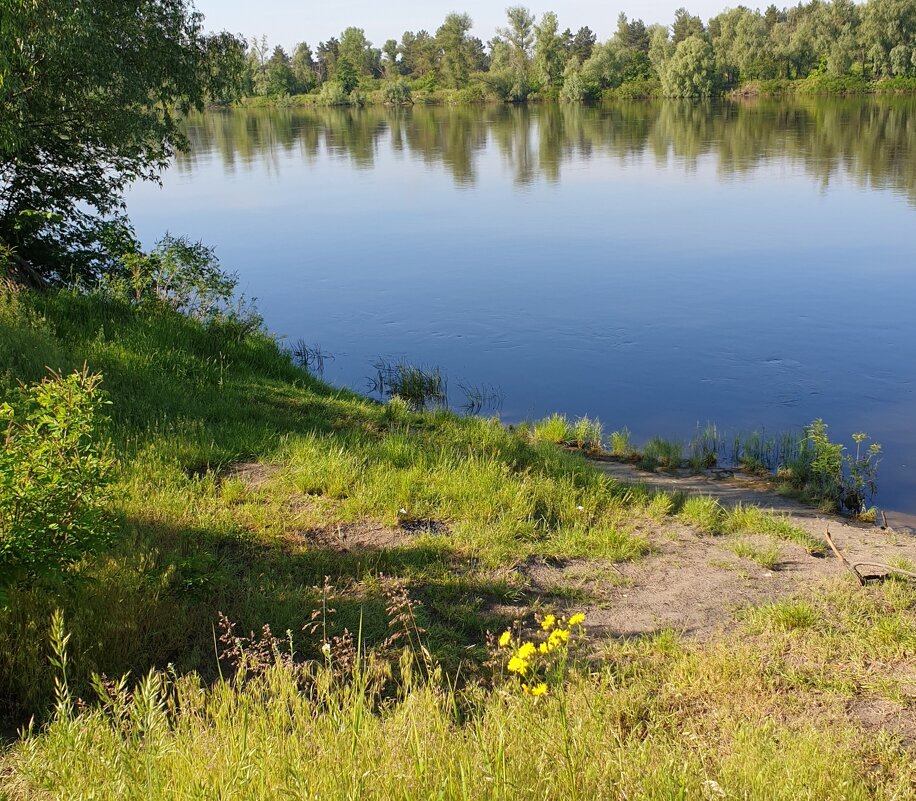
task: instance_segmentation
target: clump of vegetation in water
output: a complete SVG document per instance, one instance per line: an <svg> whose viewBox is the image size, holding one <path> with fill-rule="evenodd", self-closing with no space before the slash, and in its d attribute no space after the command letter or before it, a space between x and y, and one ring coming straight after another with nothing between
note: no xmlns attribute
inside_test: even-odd
<svg viewBox="0 0 916 801"><path fill-rule="evenodd" d="M304 340L299 339L293 348L292 353L293 362L299 367L315 375L321 376L324 372L326 361L333 361L335 357L330 353L324 350L320 344L310 345Z"/></svg>
<svg viewBox="0 0 916 801"><path fill-rule="evenodd" d="M602 449L603 424L597 418L581 417L571 423L564 415L554 414L542 420L535 422L531 428L531 436L534 441L573 446L583 450L597 452Z"/></svg>
<svg viewBox="0 0 916 801"><path fill-rule="evenodd" d="M622 429L611 433L610 438L610 449L613 456L620 458L629 458L633 456L635 452L632 442L631 433L626 426Z"/></svg>
<svg viewBox="0 0 916 801"><path fill-rule="evenodd" d="M707 424L705 428L701 431L698 426L696 435L691 443L691 453L688 459L690 467L697 472L717 466L719 454L719 437L717 427L713 424Z"/></svg>
<svg viewBox="0 0 916 801"><path fill-rule="evenodd" d="M658 469L669 470L676 470L681 466L683 459L683 443L656 437L649 440L641 452L639 464L640 468L651 471Z"/></svg>
<svg viewBox="0 0 916 801"><path fill-rule="evenodd" d="M504 401L504 394L499 387L486 384L475 384L465 381L458 381L458 386L465 398L461 409L468 415L478 415L484 411L497 412L501 409Z"/></svg>
<svg viewBox="0 0 916 801"><path fill-rule="evenodd" d="M444 409L448 406L447 382L439 368L424 368L405 362L380 359L373 365L377 375L370 381L371 390L385 398L398 397L407 403L413 411L418 411L433 408Z"/></svg>

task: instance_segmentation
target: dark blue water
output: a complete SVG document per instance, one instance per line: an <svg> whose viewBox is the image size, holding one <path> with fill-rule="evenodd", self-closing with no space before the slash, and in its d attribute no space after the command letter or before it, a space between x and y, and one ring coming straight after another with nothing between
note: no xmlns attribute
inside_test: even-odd
<svg viewBox="0 0 916 801"><path fill-rule="evenodd" d="M129 210L144 241L150 244L167 230L214 244L225 268L238 271L274 333L320 346L335 357L324 369L327 380L364 391L376 357L385 356L443 368L454 390L459 380L498 385L505 397L500 415L509 422L559 412L600 417L607 430L628 426L637 442L654 435L690 439L699 423L714 422L725 432L763 428L775 433L823 416L836 440L863 429L884 445L878 503L916 513L916 104L911 100L820 100L711 105L635 103L602 110L574 107L236 111L203 116L188 123L192 150L165 175L164 186L138 185L129 195Z"/></svg>

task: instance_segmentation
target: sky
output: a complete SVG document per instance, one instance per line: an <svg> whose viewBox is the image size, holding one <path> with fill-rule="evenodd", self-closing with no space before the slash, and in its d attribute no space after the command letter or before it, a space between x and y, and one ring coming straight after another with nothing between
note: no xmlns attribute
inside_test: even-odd
<svg viewBox="0 0 916 801"><path fill-rule="evenodd" d="M349 2L319 2L309 0L196 0L195 7L205 15L207 29L224 30L249 36L265 34L271 44L281 44L289 50L297 42L306 41L313 47L351 25L364 29L368 38L379 48L388 39L400 39L404 31L425 29L433 34L449 12L456 11L469 13L474 23L473 34L485 41L491 39L497 27L505 23L505 6L518 4L519 0L488 1L484 0L398 0L392 3L379 0L353 0ZM608 39L614 32L619 11L625 11L630 18L641 18L648 24L656 22L671 24L676 7L684 6L705 20L726 8L740 3L726 0L621 0L611 3L599 0L548 0L543 4L524 2L538 18L547 10L558 14L561 29L588 26L597 34L600 41Z"/></svg>

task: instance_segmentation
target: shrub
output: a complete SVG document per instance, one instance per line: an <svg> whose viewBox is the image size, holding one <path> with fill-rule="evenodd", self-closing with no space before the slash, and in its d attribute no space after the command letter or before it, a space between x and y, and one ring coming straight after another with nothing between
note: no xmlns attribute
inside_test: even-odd
<svg viewBox="0 0 916 801"><path fill-rule="evenodd" d="M347 105L349 102L349 97L342 84L336 81L328 81L323 84L320 92L318 96L318 103L329 106L342 105Z"/></svg>
<svg viewBox="0 0 916 801"><path fill-rule="evenodd" d="M487 98L485 89L483 85L479 83L474 83L458 91L455 100L457 103L468 104L481 103L485 102Z"/></svg>
<svg viewBox="0 0 916 801"><path fill-rule="evenodd" d="M881 449L880 444L874 442L863 448L868 436L862 432L853 434L856 450L854 455L846 452L844 445L830 441L827 424L821 419L817 419L805 428L804 437L798 444L796 452L789 457L779 472L779 476L788 482L792 489L801 493L806 497L838 509L860 514L865 511L867 503L877 491L877 470Z"/></svg>
<svg viewBox="0 0 916 801"><path fill-rule="evenodd" d="M79 560L84 554L110 543L114 525L105 508L114 461L99 436L104 420L103 411L108 402L100 388L101 377L84 370L64 377L55 373L36 385L20 387L7 402L0 404L0 423L4 430L4 446L0 456L0 593L19 578L56 572Z"/></svg>
<svg viewBox="0 0 916 801"><path fill-rule="evenodd" d="M125 253L120 260L120 266L104 277L101 291L138 305L159 304L196 319L209 322L218 321L233 324L241 328L240 333L251 333L261 327L262 319L243 296L235 297L239 277L222 269L213 249L201 243L166 234L148 254L136 248Z"/></svg>
<svg viewBox="0 0 916 801"><path fill-rule="evenodd" d="M402 78L395 81L387 82L383 90L383 101L387 104L398 106L404 105L408 105L412 103L412 95L409 83Z"/></svg>

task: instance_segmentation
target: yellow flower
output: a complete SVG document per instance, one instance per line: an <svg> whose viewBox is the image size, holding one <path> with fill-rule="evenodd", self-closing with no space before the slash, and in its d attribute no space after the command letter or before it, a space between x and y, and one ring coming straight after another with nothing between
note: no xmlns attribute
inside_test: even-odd
<svg viewBox="0 0 916 801"><path fill-rule="evenodd" d="M556 623L556 618L554 614L549 614L541 621L541 626L543 630L548 631L554 627Z"/></svg>
<svg viewBox="0 0 916 801"><path fill-rule="evenodd" d="M536 648L534 644L530 642L526 642L518 649L517 656L526 661L536 654Z"/></svg>
<svg viewBox="0 0 916 801"><path fill-rule="evenodd" d="M547 684L542 682L538 684L533 687L529 691L531 695L536 697L545 695L548 690Z"/></svg>
<svg viewBox="0 0 916 801"><path fill-rule="evenodd" d="M508 647L511 643L512 637L510 631L505 631L500 637L498 643L499 643L499 647L504 648Z"/></svg>
<svg viewBox="0 0 916 801"><path fill-rule="evenodd" d="M510 672L517 673L524 676L528 671L529 667L528 661L518 656L514 656L510 659L507 667Z"/></svg>
<svg viewBox="0 0 916 801"><path fill-rule="evenodd" d="M585 620L585 615L582 613L578 613L571 616L569 622L569 626L581 625Z"/></svg>
<svg viewBox="0 0 916 801"><path fill-rule="evenodd" d="M540 653L545 654L549 653L550 649L548 645L548 643L544 642L540 644L539 649Z"/></svg>
<svg viewBox="0 0 916 801"><path fill-rule="evenodd" d="M551 634L548 640L548 645L551 649L567 642L569 637L569 631L562 629L555 629Z"/></svg>

